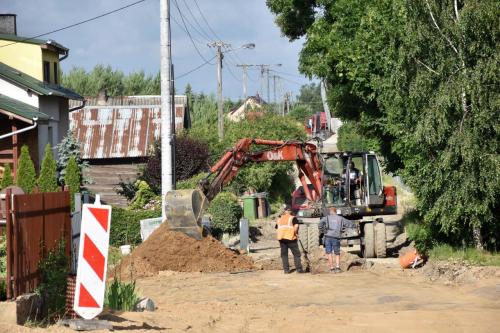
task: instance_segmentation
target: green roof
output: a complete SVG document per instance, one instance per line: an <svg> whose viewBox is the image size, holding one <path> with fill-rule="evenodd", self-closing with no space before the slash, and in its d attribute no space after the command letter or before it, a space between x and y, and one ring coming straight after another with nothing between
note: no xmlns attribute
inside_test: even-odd
<svg viewBox="0 0 500 333"><path fill-rule="evenodd" d="M31 120L36 117L40 120L47 120L51 117L39 111L39 109L33 106L0 94L0 109L14 114L18 116L26 119Z"/></svg>
<svg viewBox="0 0 500 333"><path fill-rule="evenodd" d="M0 78L2 78L26 89L29 89L39 95L50 96L58 96L68 98L68 99L83 100L83 97L76 93L71 90L65 88L58 85L47 83L40 81L35 78L17 70L1 62L0 63Z"/></svg>
<svg viewBox="0 0 500 333"><path fill-rule="evenodd" d="M13 34L0 34L0 39L5 40L9 40L9 41L26 43L39 45L46 44L48 40L38 39L32 39L15 35Z"/></svg>

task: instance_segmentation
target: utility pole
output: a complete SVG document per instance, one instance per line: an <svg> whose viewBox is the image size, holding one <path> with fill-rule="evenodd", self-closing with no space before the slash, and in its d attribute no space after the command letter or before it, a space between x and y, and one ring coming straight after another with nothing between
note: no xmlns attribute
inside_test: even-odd
<svg viewBox="0 0 500 333"><path fill-rule="evenodd" d="M162 135L161 146L161 173L162 213L162 218L165 219L165 197L167 192L173 190L175 186L173 175L173 167L174 163L173 159L172 130L172 86L171 45L170 16L170 0L160 0L160 53L161 59L160 64L161 86L161 131Z"/></svg>
<svg viewBox="0 0 500 333"><path fill-rule="evenodd" d="M222 64L224 56L222 50L223 47L230 47L230 45L225 43L221 41L217 41L208 44L208 46L216 48L217 56L217 79L218 85L217 83L218 105L218 132L219 140L222 140L224 135L224 118L223 107L222 84Z"/></svg>
<svg viewBox="0 0 500 333"><path fill-rule="evenodd" d="M243 73L243 99L246 100L247 98L247 86L248 72L247 74L248 66L250 65L244 64L238 64L235 66L240 67L242 67Z"/></svg>
<svg viewBox="0 0 500 333"><path fill-rule="evenodd" d="M267 102L269 103L271 102L270 97L270 67L274 66L278 67L283 65L281 64L246 64L242 65L237 65L245 68L250 67L260 67L260 91L261 99L264 94L264 73L266 73L267 77Z"/></svg>

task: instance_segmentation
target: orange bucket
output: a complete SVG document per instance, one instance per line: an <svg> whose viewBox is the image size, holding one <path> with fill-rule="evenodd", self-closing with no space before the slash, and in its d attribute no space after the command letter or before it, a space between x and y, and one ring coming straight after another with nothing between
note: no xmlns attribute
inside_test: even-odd
<svg viewBox="0 0 500 333"><path fill-rule="evenodd" d="M407 253L399 257L399 261L402 268L408 268L414 264L417 261L421 259L421 257L416 250L414 251L410 251Z"/></svg>

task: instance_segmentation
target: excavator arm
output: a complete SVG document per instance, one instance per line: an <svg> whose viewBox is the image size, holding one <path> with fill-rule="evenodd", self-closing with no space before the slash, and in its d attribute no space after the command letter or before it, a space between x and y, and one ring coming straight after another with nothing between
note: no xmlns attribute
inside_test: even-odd
<svg viewBox="0 0 500 333"><path fill-rule="evenodd" d="M201 217L208 204L222 189L224 185L228 184L247 163L296 161L299 172L299 178L304 188L306 197L311 201L316 201L320 200L322 193L321 181L322 177L322 170L316 146L312 144L299 141L280 141L245 138L239 141L232 149L228 150L212 168L206 178L200 182L199 188L194 190L178 190L168 192L166 196L166 217L171 229L182 232L197 239L201 239ZM251 149L262 146L262 150ZM312 185L312 189L307 186L308 182Z"/></svg>
<svg viewBox="0 0 500 333"><path fill-rule="evenodd" d="M237 143L234 148L226 152L223 156L211 169L209 174L201 184L201 188L208 200L211 200L222 190L223 186L232 181L242 167L251 162L277 162L296 161L299 172L299 178L306 191L306 197L312 201L317 201L321 196L322 187L321 184L321 174L322 170L318 158L317 150L315 145L298 141L279 141L244 138ZM266 147L262 150L258 151L251 151L250 148L258 146ZM307 180L311 183L313 188L311 191L307 185ZM214 174L216 175L210 182L209 177Z"/></svg>

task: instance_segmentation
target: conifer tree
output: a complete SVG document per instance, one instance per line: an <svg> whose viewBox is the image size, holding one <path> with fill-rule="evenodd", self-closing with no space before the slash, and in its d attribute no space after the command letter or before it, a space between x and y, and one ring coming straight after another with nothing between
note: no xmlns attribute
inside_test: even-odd
<svg viewBox="0 0 500 333"><path fill-rule="evenodd" d="M21 154L18 161L18 168L16 176L16 182L17 186L21 187L25 193L31 193L36 185L36 174L34 165L32 160L29 154L29 150L28 146L24 145L21 149Z"/></svg>
<svg viewBox="0 0 500 333"><path fill-rule="evenodd" d="M42 164L38 181L38 185L41 192L54 192L58 190L57 178L56 173L57 172L56 167L56 162L53 155L50 143L48 143L45 148L44 157Z"/></svg>
<svg viewBox="0 0 500 333"><path fill-rule="evenodd" d="M14 183L13 181L12 172L9 164L5 164L4 167L4 174L2 179L0 183L0 189L3 189L13 184Z"/></svg>
<svg viewBox="0 0 500 333"><path fill-rule="evenodd" d="M75 157L71 156L68 161L67 166L65 170L65 176L64 181L65 185L69 187L71 202L72 210L74 207L74 194L80 191L81 179L80 169L78 167Z"/></svg>

